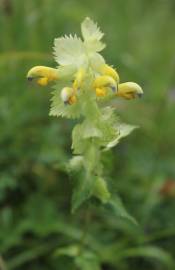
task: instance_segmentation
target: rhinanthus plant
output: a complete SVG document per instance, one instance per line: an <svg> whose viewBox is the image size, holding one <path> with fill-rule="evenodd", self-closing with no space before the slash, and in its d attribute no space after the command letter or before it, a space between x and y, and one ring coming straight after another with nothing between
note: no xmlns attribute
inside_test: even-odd
<svg viewBox="0 0 175 270"><path fill-rule="evenodd" d="M55 69L50 67L38 66L34 67L28 72L27 77L29 81L34 81L41 86L45 86L53 82L55 83L53 94L51 101L50 116L59 116L71 119L80 119L79 123L75 125L72 134L72 143L73 157L70 161L68 166L69 170L80 172L83 177L76 181L72 201L72 211L76 210L83 202L91 197L95 197L103 203L113 206L122 216L126 216L127 214L118 197L110 193L103 171L104 171L103 165L101 159L102 154L118 144L121 138L127 136L136 126L128 125L120 122L115 110L111 105L111 100L115 99L119 97L126 99L133 99L142 96L143 92L140 86L133 82L128 82L120 83L120 79L118 73L115 68L107 64L100 52L105 48L105 44L102 42L103 34L97 25L91 19L87 18L81 24L82 39L75 35L66 36L54 39L54 57L59 66Z"/></svg>

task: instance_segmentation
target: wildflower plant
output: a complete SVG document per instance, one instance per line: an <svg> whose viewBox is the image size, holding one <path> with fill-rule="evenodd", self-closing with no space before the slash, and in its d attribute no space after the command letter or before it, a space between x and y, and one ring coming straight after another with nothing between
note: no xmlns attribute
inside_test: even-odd
<svg viewBox="0 0 175 270"><path fill-rule="evenodd" d="M72 211L74 211L85 201L92 197L96 197L101 203L110 205L116 209L121 216L130 218L117 195L110 192L104 175L104 170L101 157L104 151L108 151L119 143L120 139L130 134L136 127L121 122L115 110L111 105L111 101L119 97L126 99L133 99L142 96L143 92L140 86L133 82L120 83L119 73L112 66L108 65L100 52L107 46L102 42L103 34L97 25L90 18L86 18L81 25L82 39L75 35L66 36L54 39L54 56L58 65L57 69L40 66L33 67L27 74L28 80L35 80L38 85L45 86L54 81L54 89L51 100L50 116L64 117L70 119L79 119L79 123L76 124L72 132L72 146L73 156L69 163L68 167L69 171L75 171L82 172L83 176L78 180L75 183L72 199Z"/></svg>

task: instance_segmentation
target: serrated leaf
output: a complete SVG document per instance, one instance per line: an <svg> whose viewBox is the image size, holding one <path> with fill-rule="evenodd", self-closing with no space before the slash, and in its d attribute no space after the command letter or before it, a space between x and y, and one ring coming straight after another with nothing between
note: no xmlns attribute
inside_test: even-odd
<svg viewBox="0 0 175 270"><path fill-rule="evenodd" d="M72 213L73 213L80 207L83 202L90 198L93 192L94 182L95 184L94 177L91 175L85 175L87 176L83 177L77 182L75 187L74 188L72 199Z"/></svg>
<svg viewBox="0 0 175 270"><path fill-rule="evenodd" d="M81 39L76 36L77 35L71 36L72 35L68 36L67 36L55 39L54 44L54 51L55 59L57 62L59 64L64 66L65 65L70 65L79 67L79 66L83 65L86 61L85 52L85 48Z"/></svg>
<svg viewBox="0 0 175 270"><path fill-rule="evenodd" d="M93 39L97 40L101 40L104 34L103 34L99 28L96 23L94 23L91 19L87 17L82 23L81 26L82 35L85 41L86 40L93 40Z"/></svg>
<svg viewBox="0 0 175 270"><path fill-rule="evenodd" d="M127 221L128 221L134 224L134 225L138 225L137 221L128 213L121 200L119 196L115 195L115 197L111 197L107 205L111 208L116 216L126 220Z"/></svg>

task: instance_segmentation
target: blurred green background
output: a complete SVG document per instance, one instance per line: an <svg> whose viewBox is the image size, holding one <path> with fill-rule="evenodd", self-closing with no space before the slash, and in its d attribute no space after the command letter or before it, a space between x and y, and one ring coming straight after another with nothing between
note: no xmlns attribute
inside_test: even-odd
<svg viewBox="0 0 175 270"><path fill-rule="evenodd" d="M0 207L0 269L37 270L65 269L74 270L80 269L85 270L131 270L153 270L175 269L175 264L172 260L175 255L175 127L174 123L175 107L175 0L90 0L86 1L76 0L29 0L0 0ZM119 100L116 106L119 115L127 123L140 125L140 129L136 130L132 135L125 139L110 153L104 154L105 173L111 190L119 194L130 214L134 216L139 223L138 227L116 218L112 213L107 212L94 202L91 206L91 220L85 230L85 204L74 216L70 212L71 191L72 182L65 169L64 165L71 156L71 131L74 123L66 119L48 117L51 89L37 87L26 82L26 73L34 65L56 66L52 56L53 39L64 34L75 33L80 34L80 23L87 15L96 21L105 33L104 41L108 44L103 54L109 64L113 64L117 68L122 81L134 81L142 85L145 94L143 99L131 101ZM86 253L81 257L74 255L75 245L81 243L85 239L81 248ZM64 246L69 247L59 251Z"/></svg>

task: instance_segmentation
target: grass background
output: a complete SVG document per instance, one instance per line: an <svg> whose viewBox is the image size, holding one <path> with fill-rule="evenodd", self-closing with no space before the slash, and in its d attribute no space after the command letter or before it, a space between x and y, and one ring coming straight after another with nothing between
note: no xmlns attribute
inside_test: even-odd
<svg viewBox="0 0 175 270"><path fill-rule="evenodd" d="M33 0L29 1L15 0L0 0L0 206L0 249L2 256L0 260L0 268L21 270L36 269L48 270L53 269L111 270L148 269L160 270L174 268L175 264L170 259L175 256L175 194L173 197L173 184L175 180L175 127L174 123L175 107L175 2L171 0L91 0L87 1L69 0ZM107 213L92 203L91 218L87 228L85 228L85 205L73 217L70 213L71 180L65 171L64 164L70 157L71 133L73 122L63 119L52 118L48 116L50 93L51 89L32 86L27 83L25 78L28 70L35 65L56 66L52 54L53 39L64 34L75 33L80 34L80 23L87 15L96 21L105 33L106 48L103 54L107 62L117 67L122 81L134 81L142 85L145 93L143 100L129 101L119 101L116 105L120 116L125 122L140 125L140 129L124 140L110 153L105 155L106 175L111 189L120 194L127 209L138 220L139 228L115 218L112 213ZM81 247L85 250L92 250L95 257L77 263L73 256L55 256L55 252L59 247L73 245L81 242L86 229L86 241ZM160 193L160 189L171 181L172 187L171 192Z"/></svg>

